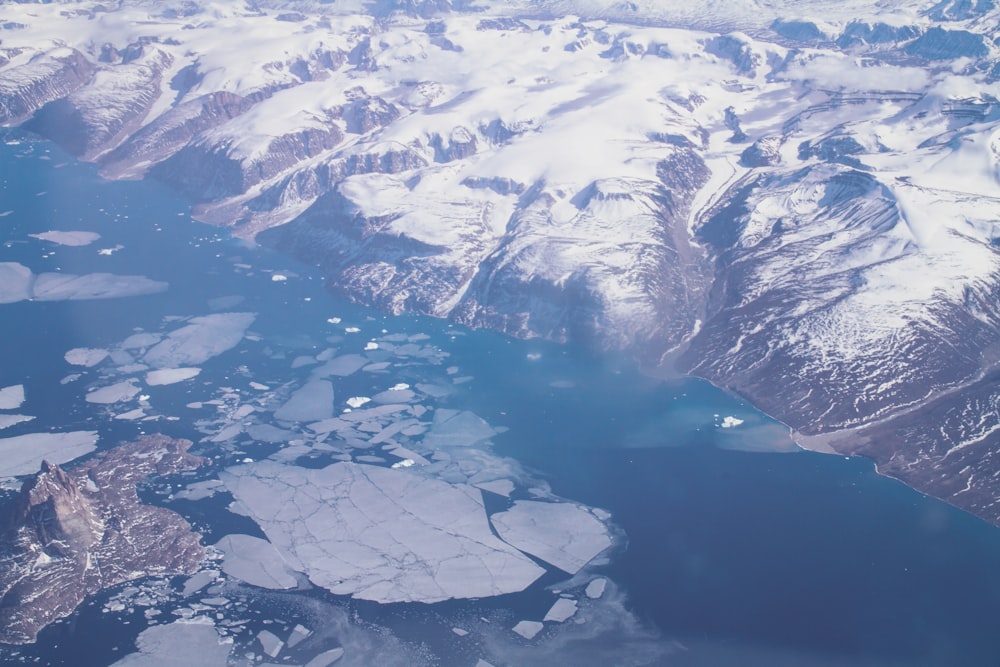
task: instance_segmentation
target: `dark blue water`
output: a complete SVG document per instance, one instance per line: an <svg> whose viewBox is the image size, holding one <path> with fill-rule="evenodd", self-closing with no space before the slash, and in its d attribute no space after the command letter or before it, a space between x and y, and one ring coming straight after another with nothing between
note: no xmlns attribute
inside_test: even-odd
<svg viewBox="0 0 1000 667"><path fill-rule="evenodd" d="M537 471L559 495L610 510L629 542L605 572L626 590L634 613L691 649L669 662L678 665L1000 665L1000 530L875 474L869 462L812 454L749 453L725 448L782 449L788 446L774 424L745 404L697 380L662 382L641 375L628 360L594 355L571 347L511 340L490 332L472 332L418 317L391 318L332 299L322 291L322 274L265 250L242 246L217 230L190 222L184 203L148 183L105 183L90 166L74 163L45 143L0 147L0 211L15 211L0 219L0 261L19 261L38 271L139 273L172 285L164 294L100 301L0 305L0 387L24 381L37 422L66 429L99 428L109 438L130 436L139 426L94 421L76 386L58 383L72 369L62 362L63 352L74 346L107 346L140 328L157 331L165 315L204 314L210 299L234 295L245 298L235 309L261 313L253 328L263 340L237 349L262 382L281 382L288 360L272 360L275 350L311 349L329 333L324 322L331 315L396 332L427 332L451 354L449 361L474 378L452 397L450 407L468 407L508 432L496 439L498 450ZM69 655L101 638L94 665L110 662L113 636L126 648L139 627L104 624L93 607L78 617L83 633L61 624L42 638L62 646L48 655ZM26 236L51 229L98 231L103 239L83 248L50 246ZM199 380L225 384L235 362L231 359L208 362ZM399 631L420 634L420 622L395 609ZM191 423L158 423L171 435L192 436ZM739 429L719 430L719 418L729 414L747 420ZM295 280L275 284L270 269L295 272ZM186 390L179 386L166 399L183 406ZM213 510L191 511L193 520L210 522ZM98 256L97 248L125 246L110 256ZM361 605L369 617L379 614L375 605Z"/></svg>

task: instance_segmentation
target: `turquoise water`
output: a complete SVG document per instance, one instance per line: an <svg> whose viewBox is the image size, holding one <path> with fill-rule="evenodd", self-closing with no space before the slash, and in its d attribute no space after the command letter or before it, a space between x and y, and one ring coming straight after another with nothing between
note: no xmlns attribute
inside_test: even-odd
<svg viewBox="0 0 1000 667"><path fill-rule="evenodd" d="M61 357L72 346L106 346L139 328L158 330L165 315L204 314L213 298L243 297L235 308L260 313L252 329L260 338L204 365L198 384L232 382L233 355L263 382L281 383L296 350L311 351L330 334L325 319L333 314L375 330L428 334L470 378L448 405L468 408L507 431L495 439L498 451L535 470L561 496L610 510L629 541L603 571L624 589L631 609L665 638L686 646L665 665L997 665L1000 653L1000 531L875 473L869 462L807 453L784 453L791 445L780 427L739 400L697 380L656 381L639 373L627 359L596 355L568 346L515 340L419 317L392 318L333 299L324 292L322 275L287 258L231 240L221 231L191 222L183 203L149 183L103 183L91 166L76 164L45 143L21 143L0 148L0 214L0 261L20 261L37 271L136 273L171 283L164 294L97 301L0 305L0 386L24 382L37 424L65 429L99 428L107 440L135 435L145 425L95 420L77 385L59 383L70 370ZM124 627L94 606L44 633L38 646L24 652L46 662L77 665L84 649L93 665L107 664L127 650L144 621L139 613ZM440 664L466 664L449 634L427 631L431 615L491 613L490 603L450 603L426 612L356 604L355 611L406 638L399 650L431 651ZM103 237L95 245L76 248L43 244L27 236L50 229L98 231ZM225 531L223 508L208 506L188 514L193 521ZM182 385L163 391L160 405L181 409L193 390ZM155 424L173 436L198 437L193 424L182 420ZM718 427L726 415L745 420L734 430ZM272 282L270 270L293 276L288 282ZM521 602L503 601L531 610L531 592ZM101 256L96 250L120 245L123 249Z"/></svg>

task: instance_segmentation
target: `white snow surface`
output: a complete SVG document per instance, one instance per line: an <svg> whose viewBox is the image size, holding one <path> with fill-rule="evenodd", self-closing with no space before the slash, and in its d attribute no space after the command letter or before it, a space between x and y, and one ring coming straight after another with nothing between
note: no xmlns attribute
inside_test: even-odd
<svg viewBox="0 0 1000 667"><path fill-rule="evenodd" d="M434 602L448 599L486 597L523 590L545 572L541 567L491 534L480 492L470 486L443 482L413 474L405 470L342 462L319 469L305 469L266 461L229 468L220 476L230 491L262 529L290 566L306 574L312 582L335 593L381 602Z"/></svg>

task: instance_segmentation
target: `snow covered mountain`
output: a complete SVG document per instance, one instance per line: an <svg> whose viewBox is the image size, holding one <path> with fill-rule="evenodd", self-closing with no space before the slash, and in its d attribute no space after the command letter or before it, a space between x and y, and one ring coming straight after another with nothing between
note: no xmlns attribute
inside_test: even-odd
<svg viewBox="0 0 1000 667"><path fill-rule="evenodd" d="M1000 524L1000 186L1000 11L992 0L931 0L919 3L786 1L604 3L583 0L483 3L437 0L318 2L83 2L5 4L0 33L0 123L23 126L98 164L109 178L155 178L195 201L197 216L325 267L334 291L392 312L417 311L512 333L628 350L647 363L698 375L738 392L792 427L805 447L871 456L884 472Z"/></svg>

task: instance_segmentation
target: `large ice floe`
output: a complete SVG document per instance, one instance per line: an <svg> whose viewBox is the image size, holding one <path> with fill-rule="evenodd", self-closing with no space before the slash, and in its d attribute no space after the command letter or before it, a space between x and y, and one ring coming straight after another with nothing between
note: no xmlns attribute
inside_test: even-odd
<svg viewBox="0 0 1000 667"><path fill-rule="evenodd" d="M307 469L266 461L229 468L219 475L235 498L262 529L288 563L331 592L379 602L435 602L455 598L480 598L521 591L541 576L545 570L491 533L480 490L467 485L448 483L402 470L345 462L336 463L320 469Z"/></svg>
<svg viewBox="0 0 1000 667"><path fill-rule="evenodd" d="M82 300L137 296L157 293L167 290L167 283L136 275L121 275L106 273L95 273L80 275L61 273L45 273L36 275L26 266L13 262L0 262L0 303L10 303L30 299L41 301Z"/></svg>
<svg viewBox="0 0 1000 667"><path fill-rule="evenodd" d="M532 555L571 574L575 574L594 558L612 545L606 526L592 511L582 506L570 503L558 503L520 500L515 502L509 510L495 514L491 518L493 524L501 538L523 551Z"/></svg>
<svg viewBox="0 0 1000 667"><path fill-rule="evenodd" d="M31 433L0 439L0 477L24 475L36 472L44 461L60 465L95 450L98 439L97 431L76 431L62 433Z"/></svg>
<svg viewBox="0 0 1000 667"><path fill-rule="evenodd" d="M189 667L225 667L231 648L231 640L223 640L212 625L206 622L193 622L177 621L166 625L152 626L140 633L136 641L138 652L129 655L114 663L113 667L172 667L178 665Z"/></svg>
<svg viewBox="0 0 1000 667"><path fill-rule="evenodd" d="M235 347L242 339L246 330L255 319L254 313L220 313L192 318L187 325L170 333L167 337L150 348L143 357L144 362L158 369L165 369L199 365L212 358Z"/></svg>

